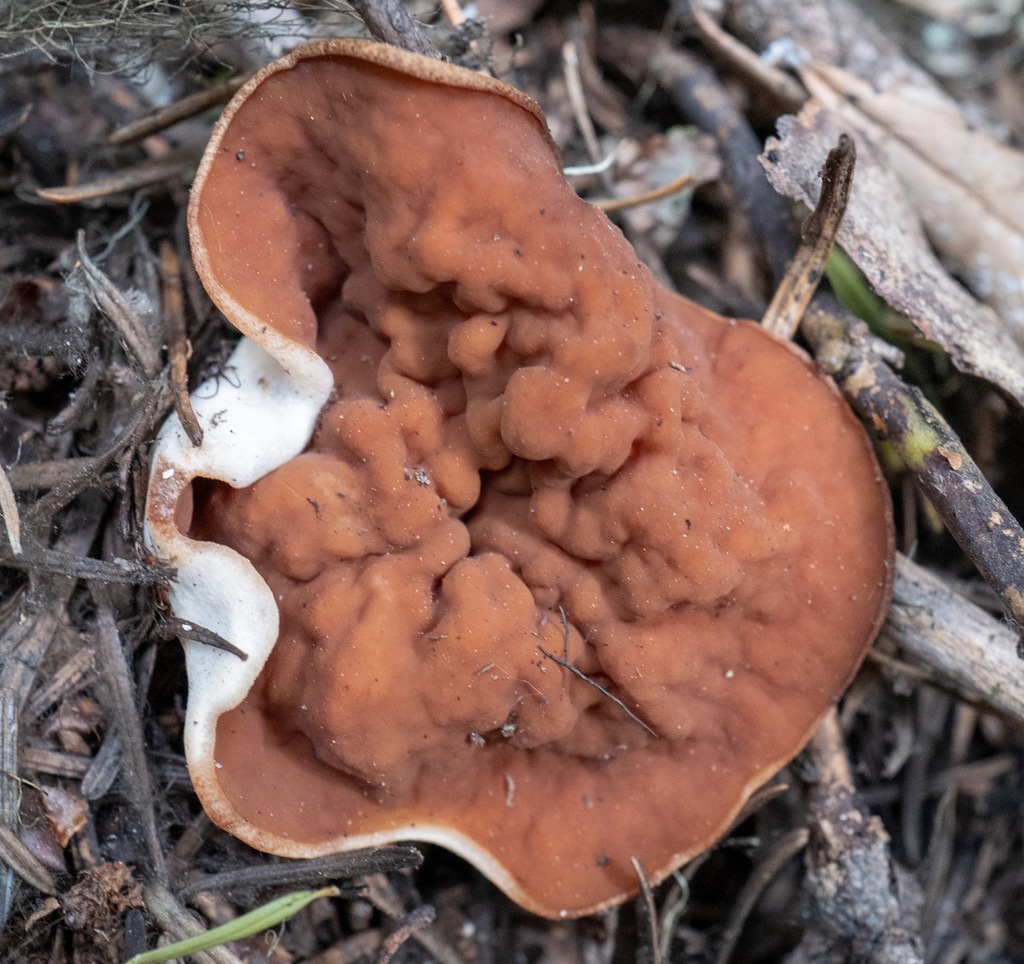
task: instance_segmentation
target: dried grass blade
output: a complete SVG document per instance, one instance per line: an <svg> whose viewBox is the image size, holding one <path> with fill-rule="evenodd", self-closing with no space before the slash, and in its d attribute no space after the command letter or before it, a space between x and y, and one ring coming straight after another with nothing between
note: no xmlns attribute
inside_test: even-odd
<svg viewBox="0 0 1024 964"><path fill-rule="evenodd" d="M599 199L589 202L607 213L616 212L661 200L668 197L693 185L696 181L696 176L692 173L686 173L676 178L667 184L632 197L622 198Z"/></svg>
<svg viewBox="0 0 1024 964"><path fill-rule="evenodd" d="M56 895L57 891L53 877L11 829L0 824L0 860L34 888L50 896Z"/></svg>
<svg viewBox="0 0 1024 964"><path fill-rule="evenodd" d="M21 520L12 485L6 471L0 470L0 507L11 551L17 556L21 555L22 550L21 537Z"/></svg>

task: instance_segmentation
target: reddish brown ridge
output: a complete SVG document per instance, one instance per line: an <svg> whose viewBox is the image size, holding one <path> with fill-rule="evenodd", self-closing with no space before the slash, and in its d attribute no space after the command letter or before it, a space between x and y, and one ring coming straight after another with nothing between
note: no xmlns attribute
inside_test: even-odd
<svg viewBox="0 0 1024 964"><path fill-rule="evenodd" d="M438 842L467 857L524 907L547 916L581 915L620 902L638 890L634 857L655 882L719 838L751 792L792 758L853 676L884 615L891 584L892 531L888 496L866 436L840 397L802 354L747 322L722 319L658 286L616 227L568 186L536 104L500 82L379 45L339 40L306 47L262 72L239 93L213 135L194 190L189 220L197 264L209 293L235 324L289 369L288 352L316 353L329 365L334 387L304 451L245 488L197 481L192 512L178 512L190 540L227 545L251 561L275 598L281 621L273 651L244 702L218 718L215 745L189 759L197 789L213 819L259 848L294 857L405 838Z"/></svg>

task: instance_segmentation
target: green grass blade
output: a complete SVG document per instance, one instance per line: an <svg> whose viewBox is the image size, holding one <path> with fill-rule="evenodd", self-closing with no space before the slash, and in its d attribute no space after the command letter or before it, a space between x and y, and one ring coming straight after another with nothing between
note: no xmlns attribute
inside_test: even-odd
<svg viewBox="0 0 1024 964"><path fill-rule="evenodd" d="M276 926L304 908L315 899L327 896L338 896L340 892L337 887L331 886L315 890L297 891L284 895L225 924L181 941L133 956L125 964L158 964L262 933Z"/></svg>

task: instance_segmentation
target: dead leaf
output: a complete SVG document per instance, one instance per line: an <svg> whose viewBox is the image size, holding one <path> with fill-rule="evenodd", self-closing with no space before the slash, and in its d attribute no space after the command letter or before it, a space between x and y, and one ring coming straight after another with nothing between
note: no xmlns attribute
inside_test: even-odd
<svg viewBox="0 0 1024 964"><path fill-rule="evenodd" d="M88 804L79 794L56 787L51 787L44 790L42 799L48 825L62 847L66 847L71 839L88 821Z"/></svg>
<svg viewBox="0 0 1024 964"><path fill-rule="evenodd" d="M839 68L816 63L806 65L800 73L808 89L845 124L871 137L900 179L936 251L981 300L992 306L1009 325L1019 341L1024 339L1024 154L996 140L990 133L968 122L955 101L931 89L903 82L880 91Z"/></svg>
<svg viewBox="0 0 1024 964"><path fill-rule="evenodd" d="M655 136L642 143L624 141L619 148L619 169L614 188L615 198L626 199L660 188L690 173L694 178L693 185L653 203L630 209L622 215L633 232L647 235L655 249L661 254L677 236L680 226L688 216L693 195L697 187L719 178L721 166L714 140L689 128L673 127L664 133Z"/></svg>
<svg viewBox="0 0 1024 964"><path fill-rule="evenodd" d="M863 272L882 299L909 318L924 335L942 346L960 369L998 385L1024 406L1024 351L992 309L978 302L946 272L932 251L899 179L888 170L884 156L869 135L856 135L858 163L849 205L839 233L839 244ZM820 191L819 171L828 151L850 127L812 98L797 116L783 117L779 123L780 138L770 138L761 161L775 190L813 206Z"/></svg>

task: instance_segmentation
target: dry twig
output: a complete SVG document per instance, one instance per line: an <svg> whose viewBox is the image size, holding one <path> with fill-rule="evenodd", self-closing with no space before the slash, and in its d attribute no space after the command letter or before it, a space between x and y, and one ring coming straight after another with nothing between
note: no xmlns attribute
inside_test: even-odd
<svg viewBox="0 0 1024 964"><path fill-rule="evenodd" d="M154 808L156 798L149 770L143 736L142 721L138 711L132 676L110 604L94 586L93 595L97 603L97 638L100 661L104 667L110 699L109 709L125 755L124 786L141 820L150 856L157 879L163 881L167 879L166 862L157 826Z"/></svg>
<svg viewBox="0 0 1024 964"><path fill-rule="evenodd" d="M73 204L105 198L112 195L128 193L159 184L181 181L195 164L195 159L189 156L174 155L160 158L148 159L134 166L119 170L115 173L92 181L70 185L38 189L37 193L43 200L59 204Z"/></svg>
<svg viewBox="0 0 1024 964"><path fill-rule="evenodd" d="M973 694L992 710L1024 725L1024 684L1016 651L1017 634L984 611L955 592L940 578L903 556L897 558L893 605L883 629L883 637L897 643L914 660L925 664L958 692Z"/></svg>
<svg viewBox="0 0 1024 964"><path fill-rule="evenodd" d="M113 146L126 145L160 132L184 120L192 117L210 108L227 102L245 81L245 76L231 80L215 83L203 90L180 99L116 129L107 137L107 143Z"/></svg>
<svg viewBox="0 0 1024 964"><path fill-rule="evenodd" d="M702 6L701 0L690 0L690 11L705 47L713 54L725 60L734 68L758 87L770 91L779 101L782 111L796 111L808 96L800 83L784 71L772 66L742 42L725 31Z"/></svg>
<svg viewBox="0 0 1024 964"><path fill-rule="evenodd" d="M437 59L443 59L421 24L416 21L398 0L350 0L351 5L366 25L371 34L378 40L419 54Z"/></svg>
<svg viewBox="0 0 1024 964"><path fill-rule="evenodd" d="M833 710L822 720L806 752L816 772L816 781L809 790L809 809L812 822L807 858L807 882L816 906L807 933L791 960L792 964L841 962L860 960L891 964L920 964L923 958L918 929L918 894L909 877L892 862L887 836L877 818L865 816L859 808L837 716Z"/></svg>
<svg viewBox="0 0 1024 964"><path fill-rule="evenodd" d="M422 862L421 853L408 845L395 847L374 848L304 860L280 860L260 865L244 867L189 879L177 891L184 900L201 891L227 891L239 887L252 888L319 885L341 879L353 880L371 874L382 874L419 867Z"/></svg>
<svg viewBox="0 0 1024 964"><path fill-rule="evenodd" d="M824 274L826 261L833 247L847 206L854 173L856 151L852 140L843 133L837 146L830 151L821 172L822 186L818 203L804 224L800 246L790 263L761 322L765 329L780 339L789 340L793 338Z"/></svg>

